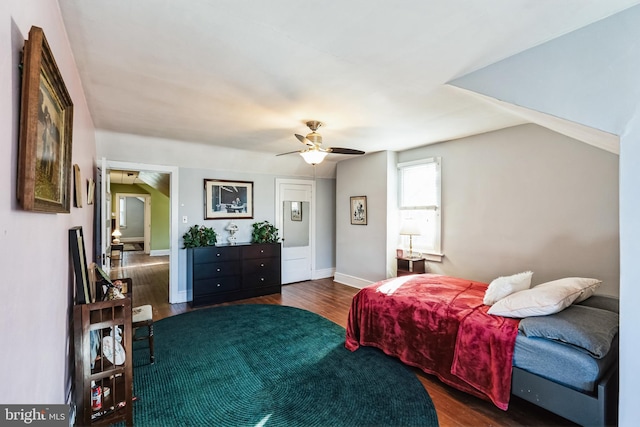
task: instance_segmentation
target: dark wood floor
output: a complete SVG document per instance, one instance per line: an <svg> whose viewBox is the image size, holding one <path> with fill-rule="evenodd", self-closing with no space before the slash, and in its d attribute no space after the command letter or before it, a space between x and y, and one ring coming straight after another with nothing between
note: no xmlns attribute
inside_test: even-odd
<svg viewBox="0 0 640 427"><path fill-rule="evenodd" d="M502 411L490 403L458 391L441 383L438 379L415 369L416 375L432 398L442 427L491 426L573 426L574 424L518 398L512 398L509 411ZM188 303L168 304L168 288L169 268L168 257L150 257L141 252L124 252L121 260L117 262L111 272L111 278L131 277L133 281L133 297L134 305L152 304L155 321L192 310ZM224 304L273 304L291 306L309 310L345 327L352 297L357 293L358 289L337 283L330 279L321 279L282 286L282 293Z"/></svg>

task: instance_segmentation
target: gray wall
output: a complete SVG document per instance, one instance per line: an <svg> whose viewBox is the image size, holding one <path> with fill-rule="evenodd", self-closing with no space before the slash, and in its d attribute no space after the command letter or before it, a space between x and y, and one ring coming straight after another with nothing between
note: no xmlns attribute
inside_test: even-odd
<svg viewBox="0 0 640 427"><path fill-rule="evenodd" d="M395 164L395 153L385 152L378 152L338 163L336 174L336 280L357 286L389 277L389 263L388 234L390 229L396 230L396 215L388 211L389 199L388 185L390 185L388 171L390 162ZM350 196L367 196L368 225L350 225Z"/></svg>
<svg viewBox="0 0 640 427"><path fill-rule="evenodd" d="M336 265L336 179L316 179L316 239L318 244L316 246L316 270L334 270Z"/></svg>
<svg viewBox="0 0 640 427"><path fill-rule="evenodd" d="M122 238L126 239L129 238L144 238L144 201L139 199L136 197L123 196L126 197L126 222L127 226L125 228L121 228Z"/></svg>
<svg viewBox="0 0 640 427"><path fill-rule="evenodd" d="M442 157L442 222L443 226L442 249L445 255L442 263L429 262L430 271L487 282L499 276L530 270L534 272L532 283L536 284L566 276L596 277L604 281L598 293L619 295L618 156L535 125L525 125L399 153L400 162L436 156Z"/></svg>

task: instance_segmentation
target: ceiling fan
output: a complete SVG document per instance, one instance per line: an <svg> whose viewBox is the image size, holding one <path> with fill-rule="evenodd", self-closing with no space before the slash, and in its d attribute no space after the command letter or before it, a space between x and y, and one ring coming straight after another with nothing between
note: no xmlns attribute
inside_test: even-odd
<svg viewBox="0 0 640 427"><path fill-rule="evenodd" d="M298 150L279 154L277 156L295 153L299 153L307 163L314 165L321 163L327 154L332 153L354 155L362 155L366 153L360 150L345 148L334 147L326 148L322 147L322 136L315 131L324 124L319 121L307 121L306 125L311 129L311 133L304 136L297 134L294 135L299 141L307 146L307 148L301 151Z"/></svg>

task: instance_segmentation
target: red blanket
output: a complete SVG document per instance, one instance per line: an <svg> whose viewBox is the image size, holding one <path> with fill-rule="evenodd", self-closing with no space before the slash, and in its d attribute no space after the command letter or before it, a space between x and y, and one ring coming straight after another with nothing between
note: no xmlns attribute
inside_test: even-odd
<svg viewBox="0 0 640 427"><path fill-rule="evenodd" d="M486 314L489 307L482 302L488 284L439 275L423 274L385 280L364 288L354 296L349 314L345 347L354 352L361 345L376 347L409 365L417 367L428 373L437 375L442 381L458 389L491 401L502 410L507 410L510 395L513 351L518 330L518 320Z"/></svg>

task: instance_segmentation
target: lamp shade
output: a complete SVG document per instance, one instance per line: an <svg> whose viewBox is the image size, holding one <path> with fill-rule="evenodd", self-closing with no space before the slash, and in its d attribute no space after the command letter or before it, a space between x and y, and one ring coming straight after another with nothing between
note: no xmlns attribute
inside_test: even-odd
<svg viewBox="0 0 640 427"><path fill-rule="evenodd" d="M313 165L321 163L324 159L328 153L315 149L309 149L304 151L300 152L300 154L307 163Z"/></svg>
<svg viewBox="0 0 640 427"><path fill-rule="evenodd" d="M418 235L422 234L421 231L419 224L417 221L406 221L402 224L399 235Z"/></svg>
<svg viewBox="0 0 640 427"><path fill-rule="evenodd" d="M120 229L117 229L113 231L112 236L118 238L122 236L122 233L118 230Z"/></svg>

